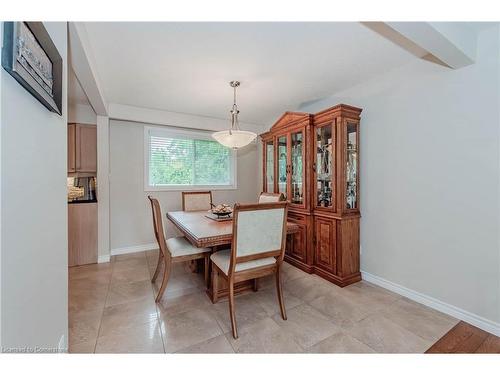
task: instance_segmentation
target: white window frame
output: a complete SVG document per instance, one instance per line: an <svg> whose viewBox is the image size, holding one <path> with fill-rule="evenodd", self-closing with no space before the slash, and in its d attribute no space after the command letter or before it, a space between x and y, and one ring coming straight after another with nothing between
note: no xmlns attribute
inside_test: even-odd
<svg viewBox="0 0 500 375"><path fill-rule="evenodd" d="M234 150L230 150L230 177L231 183L228 185L150 185L149 180L150 153L149 146L149 140L150 134L172 138L208 140L215 141L211 136L212 132L192 129L185 129L163 126L144 126L144 159L143 163L144 169L144 192L155 191L185 191L208 190L233 190L237 189L237 152Z"/></svg>

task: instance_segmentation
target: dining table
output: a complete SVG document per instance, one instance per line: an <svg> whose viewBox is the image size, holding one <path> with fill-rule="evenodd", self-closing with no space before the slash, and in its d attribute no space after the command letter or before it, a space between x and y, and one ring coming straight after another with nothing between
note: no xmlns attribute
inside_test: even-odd
<svg viewBox="0 0 500 375"><path fill-rule="evenodd" d="M221 218L219 219L208 211L173 211L166 214L167 218L185 237L193 246L198 247L210 248L213 252L230 248L233 237L233 222L231 218ZM220 299L228 296L228 285L224 278L219 274L215 267L211 267L210 281L207 287L207 293L214 304ZM256 291L258 287L257 280L249 280L235 284L235 295L250 290ZM291 222L287 222L287 235L292 235L300 230L298 225ZM217 285L217 290L214 290L213 285Z"/></svg>

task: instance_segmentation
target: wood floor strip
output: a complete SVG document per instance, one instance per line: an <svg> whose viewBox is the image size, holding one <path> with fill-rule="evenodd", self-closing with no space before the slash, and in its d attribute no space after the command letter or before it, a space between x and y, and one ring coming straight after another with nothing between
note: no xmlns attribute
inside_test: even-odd
<svg viewBox="0 0 500 375"><path fill-rule="evenodd" d="M431 347L427 351L426 353L480 353L500 353L500 338L462 321L461 321L448 332Z"/></svg>
<svg viewBox="0 0 500 375"><path fill-rule="evenodd" d="M479 347L476 352L477 353L493 353L500 354L500 337L494 336L490 334L487 338Z"/></svg>

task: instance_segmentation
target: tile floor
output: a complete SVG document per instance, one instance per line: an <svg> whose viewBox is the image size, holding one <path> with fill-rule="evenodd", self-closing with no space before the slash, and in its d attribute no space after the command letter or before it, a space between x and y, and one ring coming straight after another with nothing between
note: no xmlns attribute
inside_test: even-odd
<svg viewBox="0 0 500 375"><path fill-rule="evenodd" d="M202 275L190 273L182 263L175 266L166 292L160 304L155 304L154 295L160 283L151 284L150 279L157 261L157 250L139 253L116 256L108 263L69 268L69 351L73 353L294 353L302 352L317 353L423 353L459 321L453 318L366 282L361 282L344 288L340 288L316 276L305 273L288 264L284 264L283 281L288 321L281 320L273 278L261 279L260 290L236 297L236 313L240 339L234 340L231 335L227 301L212 304L205 293Z"/></svg>

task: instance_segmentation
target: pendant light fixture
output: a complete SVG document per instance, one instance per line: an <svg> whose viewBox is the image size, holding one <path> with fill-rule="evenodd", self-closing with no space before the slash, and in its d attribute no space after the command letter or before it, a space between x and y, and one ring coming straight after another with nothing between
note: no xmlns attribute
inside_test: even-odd
<svg viewBox="0 0 500 375"><path fill-rule="evenodd" d="M220 131L212 134L212 136L216 141L225 146L233 149L237 149L245 146L252 142L257 136L257 134L248 131L244 131L239 129L239 122L238 117L239 111L237 107L236 100L236 88L240 86L240 81L231 81L229 84L234 90L232 111L230 111L231 115L231 126L229 130Z"/></svg>

